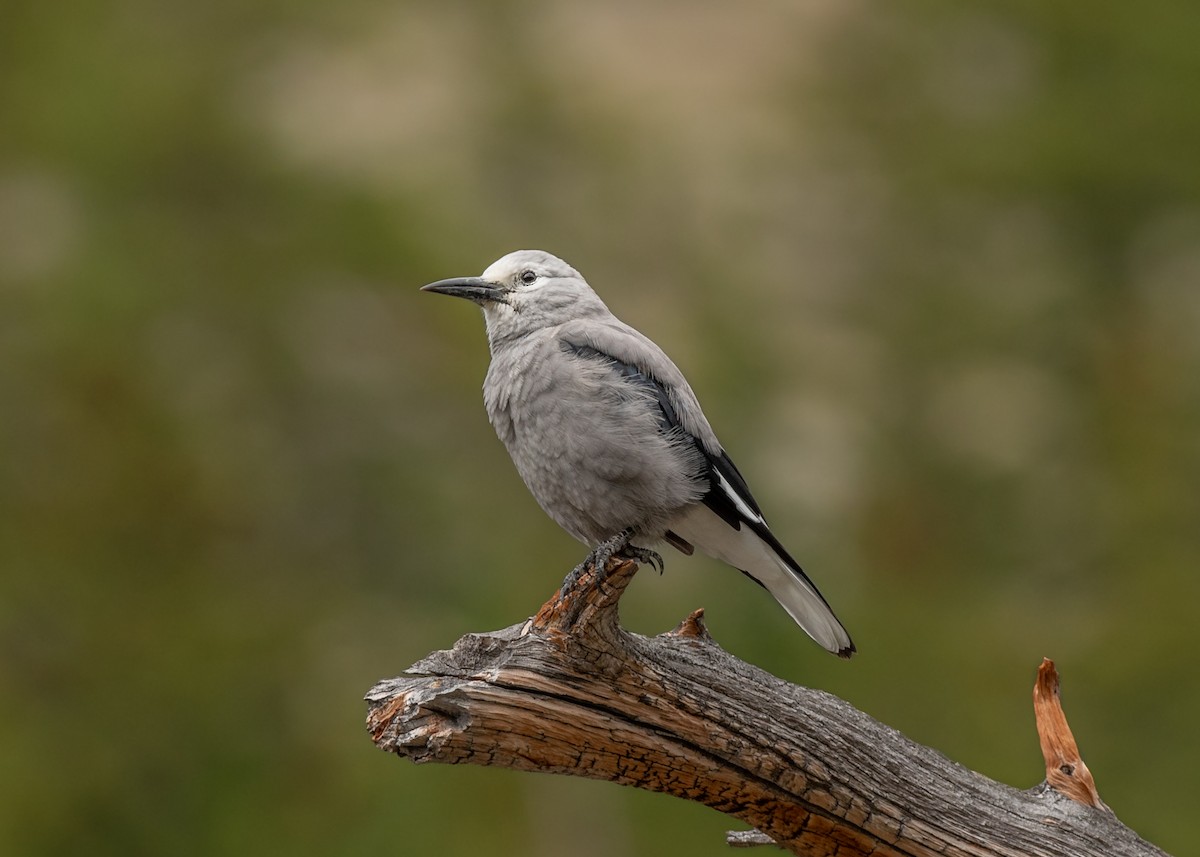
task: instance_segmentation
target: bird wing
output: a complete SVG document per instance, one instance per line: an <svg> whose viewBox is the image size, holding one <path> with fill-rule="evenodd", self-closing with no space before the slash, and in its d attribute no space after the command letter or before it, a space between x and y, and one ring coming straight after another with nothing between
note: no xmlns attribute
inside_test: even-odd
<svg viewBox="0 0 1200 857"><path fill-rule="evenodd" d="M606 361L620 377L648 392L661 410L660 425L663 432L680 431L696 445L704 465L709 488L699 501L707 511L687 510L673 525L667 542L692 542L706 552L729 563L768 590L807 633L829 650L845 657L856 651L851 639L818 589L770 530L741 472L721 447L683 375L658 346L633 329L618 322L614 325L577 326L563 331L560 341L562 349L584 359Z"/></svg>
<svg viewBox="0 0 1200 857"><path fill-rule="evenodd" d="M684 376L660 348L634 329L617 321L617 324L579 326L564 330L560 339L563 349L584 358L606 361L623 378L649 392L660 408L660 426L664 433L679 429L695 444L704 459L710 489L702 501L733 529L740 529L745 523L787 554L770 533L760 508L741 473L720 445Z"/></svg>
<svg viewBox="0 0 1200 857"><path fill-rule="evenodd" d="M630 381L639 382L635 375L657 388L655 395L661 404L669 406L671 423L681 427L700 444L707 454L720 454L721 447L694 394L683 375L661 348L638 331L610 315L607 320L593 319L575 321L562 325L559 331L559 341L569 348L587 347L612 363L630 367L631 372L624 374Z"/></svg>

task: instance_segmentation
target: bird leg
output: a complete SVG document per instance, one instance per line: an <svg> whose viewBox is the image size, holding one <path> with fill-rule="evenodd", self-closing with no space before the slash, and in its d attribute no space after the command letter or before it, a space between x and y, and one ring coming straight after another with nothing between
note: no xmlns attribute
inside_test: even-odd
<svg viewBox="0 0 1200 857"><path fill-rule="evenodd" d="M661 575L664 569L662 557L657 552L629 544L634 532L632 528L626 529L602 542L592 549L582 562L571 571L564 580L561 589L563 594L577 585L586 568L590 566L594 569L596 582L602 581L607 572L607 561L613 557L632 560L640 564L648 564L656 568Z"/></svg>
<svg viewBox="0 0 1200 857"><path fill-rule="evenodd" d="M607 561L628 546L628 542L632 535L632 529L627 529L600 543L593 548L579 565L574 568L564 580L561 591L565 593L576 586L587 568L591 566L595 571L594 579L598 584L606 574Z"/></svg>

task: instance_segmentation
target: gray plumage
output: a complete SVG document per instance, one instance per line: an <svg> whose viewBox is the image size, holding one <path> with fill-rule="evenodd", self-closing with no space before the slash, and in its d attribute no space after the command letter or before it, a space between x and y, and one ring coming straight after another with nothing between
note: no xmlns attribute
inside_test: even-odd
<svg viewBox="0 0 1200 857"><path fill-rule="evenodd" d="M516 251L491 264L482 276L444 280L424 286L424 290L471 299L483 308L492 360L484 384L485 405L491 422L537 502L568 533L593 548L592 560L623 552L643 560L658 557L645 547L663 540L688 554L694 547L737 568L764 586L816 642L845 658L855 651L853 642L820 593L770 531L743 478L723 450L682 373L656 344L614 316L577 271L559 258L541 251Z"/></svg>

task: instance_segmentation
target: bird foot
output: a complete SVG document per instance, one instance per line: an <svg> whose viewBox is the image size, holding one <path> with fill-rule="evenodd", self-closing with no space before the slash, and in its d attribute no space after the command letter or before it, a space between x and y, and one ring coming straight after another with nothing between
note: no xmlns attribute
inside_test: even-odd
<svg viewBox="0 0 1200 857"><path fill-rule="evenodd" d="M574 568L564 579L560 588L560 596L565 597L569 592L577 587L581 578L588 567L589 567L591 554L589 553L588 557Z"/></svg>
<svg viewBox="0 0 1200 857"><path fill-rule="evenodd" d="M599 544L591 550L585 559L570 572L564 580L560 591L564 595L578 584L585 571L589 566L594 569L596 583L602 582L607 573L608 560L615 557L653 566L661 574L664 568L662 557L657 552L629 544L634 534L632 528L628 528Z"/></svg>
<svg viewBox="0 0 1200 857"><path fill-rule="evenodd" d="M615 555L625 559L630 559L642 565L651 565L661 576L666 568L661 555L653 550L632 545L627 545L619 551Z"/></svg>

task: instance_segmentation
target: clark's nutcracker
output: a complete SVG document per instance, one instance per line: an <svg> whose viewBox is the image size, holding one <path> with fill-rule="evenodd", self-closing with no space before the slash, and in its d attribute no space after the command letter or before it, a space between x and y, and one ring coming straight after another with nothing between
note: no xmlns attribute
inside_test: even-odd
<svg viewBox="0 0 1200 857"><path fill-rule="evenodd" d="M465 298L482 306L492 358L483 387L487 415L530 491L550 518L593 549L576 574L589 562L602 573L608 558L617 555L662 566L661 558L645 546L664 541L688 555L696 548L737 568L767 589L816 643L845 658L856 652L852 640L819 591L771 532L743 477L720 445L684 375L655 343L615 317L578 272L560 259L543 251L515 251L494 262L481 276L442 280L422 287L426 291Z"/></svg>

